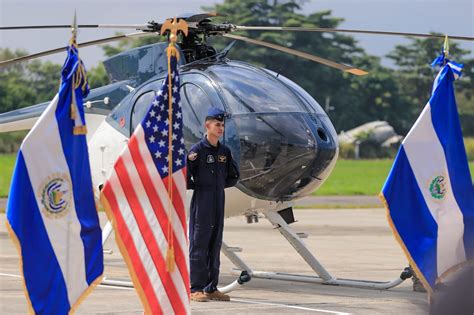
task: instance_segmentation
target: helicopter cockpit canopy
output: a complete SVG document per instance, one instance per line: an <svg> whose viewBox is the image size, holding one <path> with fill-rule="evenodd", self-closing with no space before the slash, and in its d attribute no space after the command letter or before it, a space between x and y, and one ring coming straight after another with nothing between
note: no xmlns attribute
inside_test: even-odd
<svg viewBox="0 0 474 315"><path fill-rule="evenodd" d="M322 172L327 169L329 164L335 162L337 155L337 135L327 116L317 102L300 87L288 79L271 71L263 70L242 62L227 61L216 63L197 63L183 66L180 75L181 104L183 109L185 139L187 148L201 139L205 134L204 122L208 108L217 107L227 112L226 127L223 142L232 149L233 154L240 163L241 177L239 188L256 197L273 200L283 200L292 198L308 190L314 189L321 184ZM137 124L142 120L161 85L163 78L157 77L139 87L133 96L124 100L133 106L118 106L108 118L123 133L130 136Z"/></svg>
<svg viewBox="0 0 474 315"><path fill-rule="evenodd" d="M337 135L329 119L317 102L297 84L273 72L260 69L245 63L237 62L228 62L209 67L205 70L222 92L221 96L231 117L227 123L226 131L226 144L239 154L240 159L241 179L239 183L241 189L259 198L274 200L283 200L293 198L308 190L313 190L323 182L318 179L324 169L337 158ZM227 133L235 128L235 132Z"/></svg>

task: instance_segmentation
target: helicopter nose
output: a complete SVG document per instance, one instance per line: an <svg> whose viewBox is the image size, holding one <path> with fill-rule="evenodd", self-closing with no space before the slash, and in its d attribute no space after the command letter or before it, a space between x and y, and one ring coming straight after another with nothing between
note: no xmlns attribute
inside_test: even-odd
<svg viewBox="0 0 474 315"><path fill-rule="evenodd" d="M337 158L338 149L335 133L327 116L323 117L306 113L282 113L260 114L253 113L234 116L240 142L240 164L241 178L239 182L239 188L245 192L260 199L273 200L289 200L307 195L316 189L329 174Z"/></svg>

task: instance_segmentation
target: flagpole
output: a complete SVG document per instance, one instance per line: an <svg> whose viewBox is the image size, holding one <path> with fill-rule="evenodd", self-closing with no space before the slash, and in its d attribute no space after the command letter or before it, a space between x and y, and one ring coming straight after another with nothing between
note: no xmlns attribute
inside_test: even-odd
<svg viewBox="0 0 474 315"><path fill-rule="evenodd" d="M70 269L69 271L70 261L70 248L71 250L70 241L70 237L71 217L71 213L69 212L66 217L67 229L67 233L66 242L67 246L66 253L66 272L65 279L66 283L69 283ZM74 13L73 22L71 26L71 32L72 34L70 42L72 43L76 43L77 27L77 16L76 11ZM75 110L74 92L75 86L75 76L73 76L72 81L71 89L72 89L71 110L71 119L75 120L74 119L77 114Z"/></svg>
<svg viewBox="0 0 474 315"><path fill-rule="evenodd" d="M163 34L167 31L169 31L169 45L167 49L168 67L168 106L169 104L168 113L168 207L167 211L168 219L167 232L168 246L166 254L166 268L168 272L173 272L175 267L174 244L174 239L172 225L173 221L172 214L173 186L173 181L172 177L173 175L172 142L172 124L173 109L172 92L172 84L173 82L171 64L171 57L175 57L177 62L180 56L178 50L176 49L177 35L178 31L182 31L186 37L188 29L186 23L182 20L178 22L177 18L175 16L174 20L167 20L162 26L160 33Z"/></svg>
<svg viewBox="0 0 474 315"><path fill-rule="evenodd" d="M171 61L171 56L176 56L176 49L174 45L173 41L170 41L167 51L168 63L168 103L169 107L168 112L168 122L169 120L168 129L168 192L169 196L168 201L168 224L167 228L168 240L168 247L166 255L166 260L167 268L168 272L174 272L174 259L175 261L174 252L172 226L172 211L171 213L173 195L172 182L172 177L173 173L172 166L172 84Z"/></svg>

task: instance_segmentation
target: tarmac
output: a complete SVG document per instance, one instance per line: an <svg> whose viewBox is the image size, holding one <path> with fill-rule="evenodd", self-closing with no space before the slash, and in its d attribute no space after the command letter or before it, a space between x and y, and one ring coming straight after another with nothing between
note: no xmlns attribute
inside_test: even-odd
<svg viewBox="0 0 474 315"><path fill-rule="evenodd" d="M231 302L191 302L192 314L270 314L425 314L428 309L428 299L426 293L413 292L411 280L407 280L397 287L387 290L376 290L254 278L250 282L230 293ZM304 241L315 256L334 277L340 278L387 281L397 278L408 263L388 226L383 209L295 209L296 222L290 226L296 231L310 234ZM259 223L247 224L244 216L227 219L223 240L230 246L242 247L243 251L239 255L252 269L309 275L315 275L312 270L272 225L262 217ZM20 274L18 254L7 234L5 226L5 214L0 214L0 314L27 314L27 307ZM118 288L99 285L78 309L77 314L143 314L143 309L133 288ZM112 236L103 248L112 250L112 254L105 254L105 277L128 281L128 272ZM222 255L220 284L227 285L237 277L231 273L232 263ZM101 222L105 225L105 217L101 212Z"/></svg>

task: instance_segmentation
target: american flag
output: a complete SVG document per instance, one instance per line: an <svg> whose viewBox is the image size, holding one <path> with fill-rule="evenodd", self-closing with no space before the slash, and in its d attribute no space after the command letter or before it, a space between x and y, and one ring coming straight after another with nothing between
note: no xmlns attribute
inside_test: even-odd
<svg viewBox="0 0 474 315"><path fill-rule="evenodd" d="M176 57L171 57L171 94L169 94L168 76L164 81L141 124L137 126L129 141L128 145L115 164L110 177L104 186L102 197L110 219L113 223L117 242L129 268L133 282L147 313L158 314L189 314L189 269L187 231L184 202L186 191L186 171L185 162L186 158L183 134L183 118L179 90L179 76ZM176 266L172 272L166 269L166 255L169 243L173 243ZM169 169L169 135L171 131L172 170ZM172 101L172 120L169 119L169 97ZM170 188L168 178L171 170L172 177L172 187ZM170 195L172 196L171 210L169 213Z"/></svg>

